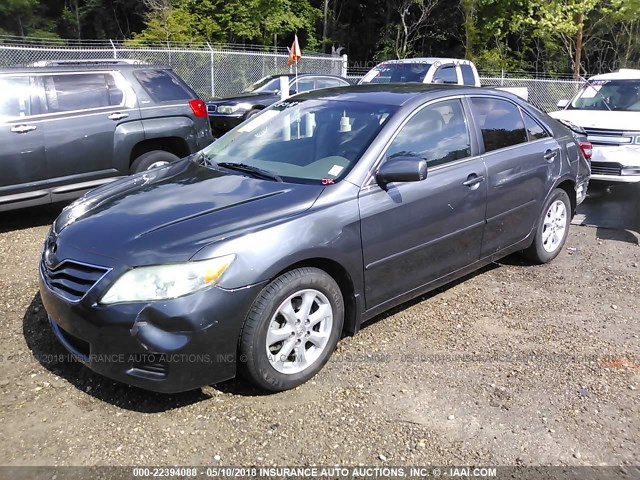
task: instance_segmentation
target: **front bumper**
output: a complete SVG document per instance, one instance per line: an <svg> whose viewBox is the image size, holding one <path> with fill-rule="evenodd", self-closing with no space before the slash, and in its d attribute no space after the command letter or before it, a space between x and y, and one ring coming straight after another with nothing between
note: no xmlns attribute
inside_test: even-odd
<svg viewBox="0 0 640 480"><path fill-rule="evenodd" d="M592 180L608 182L633 183L640 182L640 147L633 145L594 145L591 166L592 171L591 178Z"/></svg>
<svg viewBox="0 0 640 480"><path fill-rule="evenodd" d="M180 298L163 301L109 305L99 305L94 290L103 284L102 279L77 302L63 297L52 287L42 262L39 276L42 301L49 316L53 332L65 348L90 369L108 378L156 392L171 393L190 390L229 379L235 376L238 338L249 308L263 285L256 285L232 291L214 287Z"/></svg>
<svg viewBox="0 0 640 480"><path fill-rule="evenodd" d="M214 133L221 132L225 133L230 130L234 128L240 124L244 121L244 116L246 112L243 112L239 114L231 114L227 115L217 114L209 114L209 119L212 129Z"/></svg>

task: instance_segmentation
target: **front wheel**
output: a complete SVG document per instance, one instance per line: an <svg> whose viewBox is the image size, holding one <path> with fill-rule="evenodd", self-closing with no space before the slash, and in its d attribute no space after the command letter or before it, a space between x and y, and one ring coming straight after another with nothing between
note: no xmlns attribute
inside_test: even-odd
<svg viewBox="0 0 640 480"><path fill-rule="evenodd" d="M165 165L179 159L179 157L169 152L162 150L154 150L140 155L132 164L130 170L131 174L137 173Z"/></svg>
<svg viewBox="0 0 640 480"><path fill-rule="evenodd" d="M344 304L340 288L332 277L320 269L304 267L284 273L265 287L254 302L245 322L239 344L241 372L251 381L262 388L272 391L281 391L293 388L307 381L321 369L334 351L342 329L344 318Z"/></svg>
<svg viewBox="0 0 640 480"><path fill-rule="evenodd" d="M541 218L539 219L535 237L532 245L523 253L527 258L536 263L547 263L554 259L560 252L566 240L568 234L571 217L571 207L570 200L566 192L561 189L556 189L547 201L543 210Z"/></svg>

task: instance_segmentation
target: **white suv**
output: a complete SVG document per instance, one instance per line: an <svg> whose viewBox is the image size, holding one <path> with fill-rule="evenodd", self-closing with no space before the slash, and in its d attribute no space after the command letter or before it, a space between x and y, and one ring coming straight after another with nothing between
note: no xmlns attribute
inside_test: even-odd
<svg viewBox="0 0 640 480"><path fill-rule="evenodd" d="M557 105L564 110L549 113L552 117L570 122L584 128L593 147L591 180L597 180L609 182L640 182L640 70L622 69L617 72L591 77L571 101L561 100Z"/></svg>

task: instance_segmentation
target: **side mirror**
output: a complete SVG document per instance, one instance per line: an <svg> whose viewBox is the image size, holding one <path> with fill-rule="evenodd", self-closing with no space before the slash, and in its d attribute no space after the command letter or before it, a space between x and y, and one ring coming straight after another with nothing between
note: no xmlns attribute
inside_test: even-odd
<svg viewBox="0 0 640 480"><path fill-rule="evenodd" d="M397 156L399 157L390 158L385 161L376 174L376 180L383 187L389 183L396 182L412 182L424 180L427 176L427 165L425 160L421 158L413 156Z"/></svg>
<svg viewBox="0 0 640 480"><path fill-rule="evenodd" d="M563 100L559 100L557 104L557 108L561 109L565 109L569 104L569 100L565 99L561 99Z"/></svg>

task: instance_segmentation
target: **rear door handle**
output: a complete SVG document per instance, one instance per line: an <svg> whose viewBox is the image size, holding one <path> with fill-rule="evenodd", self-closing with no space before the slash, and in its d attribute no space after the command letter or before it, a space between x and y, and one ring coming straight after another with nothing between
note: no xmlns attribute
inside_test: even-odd
<svg viewBox="0 0 640 480"><path fill-rule="evenodd" d="M33 125L26 125L22 124L24 125L18 125L11 128L11 132L22 134L27 133L31 131L37 130L37 126Z"/></svg>
<svg viewBox="0 0 640 480"><path fill-rule="evenodd" d="M114 120L118 120L123 119L128 117L129 115L125 113L116 112L108 116L109 119Z"/></svg>
<svg viewBox="0 0 640 480"><path fill-rule="evenodd" d="M547 162L551 162L554 161L558 154L558 151L556 150L547 150L545 153L544 158Z"/></svg>
<svg viewBox="0 0 640 480"><path fill-rule="evenodd" d="M469 175L467 180L463 183L463 185L469 187L473 187L478 185L485 180L485 176L481 175L479 176L475 174L470 174L472 175Z"/></svg>

